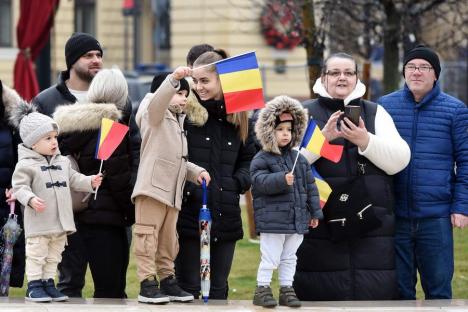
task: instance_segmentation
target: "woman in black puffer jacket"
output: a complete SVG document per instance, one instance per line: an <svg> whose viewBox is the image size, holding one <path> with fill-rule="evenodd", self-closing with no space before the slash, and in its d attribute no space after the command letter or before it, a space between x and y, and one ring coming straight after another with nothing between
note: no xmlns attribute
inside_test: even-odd
<svg viewBox="0 0 468 312"><path fill-rule="evenodd" d="M251 133L248 126L248 117L247 112L231 114L226 113L224 100L219 78L214 65L197 70L196 67L223 59L221 55L215 52L206 52L197 59L194 64L193 80L195 85L195 91L200 103L208 113L208 120L199 126L198 118L192 114L189 118L193 121L185 125L189 152L188 157L190 161L204 168L210 173L211 179L208 191L208 207L211 211L212 218L211 239L211 282L210 299L226 299L228 295L228 277L231 267L236 241L243 237L241 214L239 203L240 195L250 188L249 166L255 150ZM200 187L187 181L182 206L177 226L179 236L180 252L176 261L176 273L181 287L198 298L200 291L199 257L200 253L199 240L198 217L202 202L202 191Z"/></svg>
<svg viewBox="0 0 468 312"><path fill-rule="evenodd" d="M88 207L83 211L75 214L77 233L86 251L95 287L94 297L103 298L125 298L126 273L129 257L129 244L126 232L126 227L134 223L134 207L130 199L133 187L131 180L131 171L132 159L130 138L128 133L109 159L103 162L102 172L104 176L102 184L99 188L96 201L93 195L88 203ZM127 93L127 87L125 79L119 70L102 70L94 77L88 92L89 103L80 103L59 106L54 114L54 119L60 127L60 149L63 154L75 155L81 172L86 175L95 174L99 171L101 161L95 158L96 147L102 118L107 118L128 125L130 116L125 113ZM68 249L73 250L73 245L75 241L71 235L65 254Z"/></svg>

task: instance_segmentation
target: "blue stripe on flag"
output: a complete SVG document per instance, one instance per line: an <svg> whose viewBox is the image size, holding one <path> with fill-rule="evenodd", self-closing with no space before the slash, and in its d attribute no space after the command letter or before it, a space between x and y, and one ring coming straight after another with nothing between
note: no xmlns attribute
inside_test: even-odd
<svg viewBox="0 0 468 312"><path fill-rule="evenodd" d="M244 54L240 55L220 61L215 64L217 71L219 75L239 71L253 69L258 68L258 65L256 57L255 52L251 52Z"/></svg>

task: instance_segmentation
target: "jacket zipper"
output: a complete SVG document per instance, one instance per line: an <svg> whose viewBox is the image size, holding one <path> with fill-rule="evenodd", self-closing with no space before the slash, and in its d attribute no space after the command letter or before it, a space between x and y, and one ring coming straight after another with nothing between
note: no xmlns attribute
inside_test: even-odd
<svg viewBox="0 0 468 312"><path fill-rule="evenodd" d="M177 181L178 183L181 167L184 161L183 148L183 136L184 134L183 129L180 124L179 118L176 114L176 121L180 129L180 138L181 138L180 142L182 143L181 146L181 162L179 163L177 175L175 183L174 192L173 205L171 206L175 207L175 205L177 194Z"/></svg>
<svg viewBox="0 0 468 312"><path fill-rule="evenodd" d="M357 213L357 214L360 220L361 219L362 221L363 217L363 213L373 205L371 204L368 205L363 208L363 209L358 212Z"/></svg>
<svg viewBox="0 0 468 312"><path fill-rule="evenodd" d="M414 162L413 161L409 167L408 166L407 185L407 190L408 202L407 200L408 213L407 217L408 217L412 218L411 213L413 210L413 196L411 188L412 176L412 167L414 166ZM410 147L411 155L414 155L414 148L415 138L417 131L417 125L419 114L419 110L416 108L414 108L414 113L411 138L411 143Z"/></svg>

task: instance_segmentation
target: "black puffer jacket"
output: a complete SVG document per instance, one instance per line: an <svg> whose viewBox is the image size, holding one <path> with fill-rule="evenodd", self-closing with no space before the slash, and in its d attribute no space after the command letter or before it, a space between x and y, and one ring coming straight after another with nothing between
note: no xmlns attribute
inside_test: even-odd
<svg viewBox="0 0 468 312"><path fill-rule="evenodd" d="M240 195L250 188L250 179L249 170L250 162L256 152L250 130L248 140L243 144L234 125L227 121L224 101L208 100L210 101L200 101L201 105L208 111L209 117L205 124L199 127L186 122L185 128L187 132L188 149L189 153L188 157L190 161L204 168L209 172L211 179L208 190L208 206L212 214L211 240L216 241L225 241L242 239L243 235L239 203ZM182 206L177 225L179 236L184 237L199 238L198 221L199 211L202 204L202 188L187 181L184 191L184 196Z"/></svg>
<svg viewBox="0 0 468 312"><path fill-rule="evenodd" d="M134 207L130 199L133 188L131 177L132 156L131 151L130 137L128 133L124 139L113 153L111 157L103 162L102 170L104 178L97 195L97 200L91 199L86 210L74 215L77 221L87 224L101 224L119 226L127 226L134 223ZM60 127L60 150L65 155L78 155L78 164L81 172L86 175L94 175L99 172L100 160L95 159L95 152L102 118L108 118L123 123L128 124L129 116L123 115L122 110L117 108L115 104L97 104L91 103L87 104L75 103L77 104L60 106L54 114L54 119Z"/></svg>
<svg viewBox="0 0 468 312"><path fill-rule="evenodd" d="M0 230L8 220L10 209L9 205L6 203L5 190L11 188L11 179L17 160L17 146L20 142L19 134L14 127L10 124L9 119L14 108L19 103L20 99L16 91L5 86L0 82ZM25 245L24 232L22 232L15 244L13 250L12 270L10 276L10 287L22 287L23 283L25 268ZM20 206L17 201L15 208L15 214L18 215L18 222L23 229L23 220ZM2 253L4 245L3 239L0 235L0 268L2 264Z"/></svg>
<svg viewBox="0 0 468 312"><path fill-rule="evenodd" d="M348 141L341 138L331 143L344 145L344 152L340 162L336 164L322 158L314 163L319 173L330 185L332 189L346 188L350 181L359 174L358 161L364 172L365 192L375 208L375 212L381 220L381 226L357 238L332 243L330 228L326 221L321 223L317 229L304 236L304 241L297 253L298 259L294 284L294 289L301 300L384 300L395 299L397 294L395 265L394 258L394 225L392 179L369 161L358 155L357 147ZM316 121L319 127L323 127L332 113L344 107L342 100L335 100L322 98L304 104ZM369 132L374 133L375 115L377 106L373 103L357 99L352 101L350 105L361 105L361 115ZM330 212L330 200L323 210L325 215Z"/></svg>

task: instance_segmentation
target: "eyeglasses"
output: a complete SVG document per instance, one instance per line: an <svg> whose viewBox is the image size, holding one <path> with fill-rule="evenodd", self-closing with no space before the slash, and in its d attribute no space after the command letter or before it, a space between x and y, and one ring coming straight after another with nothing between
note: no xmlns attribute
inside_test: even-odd
<svg viewBox="0 0 468 312"><path fill-rule="evenodd" d="M340 77L342 73L345 77L350 78L356 75L356 72L354 71L343 71L345 72L337 71L327 71L325 74L331 77L336 78Z"/></svg>
<svg viewBox="0 0 468 312"><path fill-rule="evenodd" d="M416 66L412 64L409 64L405 66L405 70L408 72L415 72L417 68L421 73L424 72L428 72L432 70L432 67L428 65L426 65Z"/></svg>

